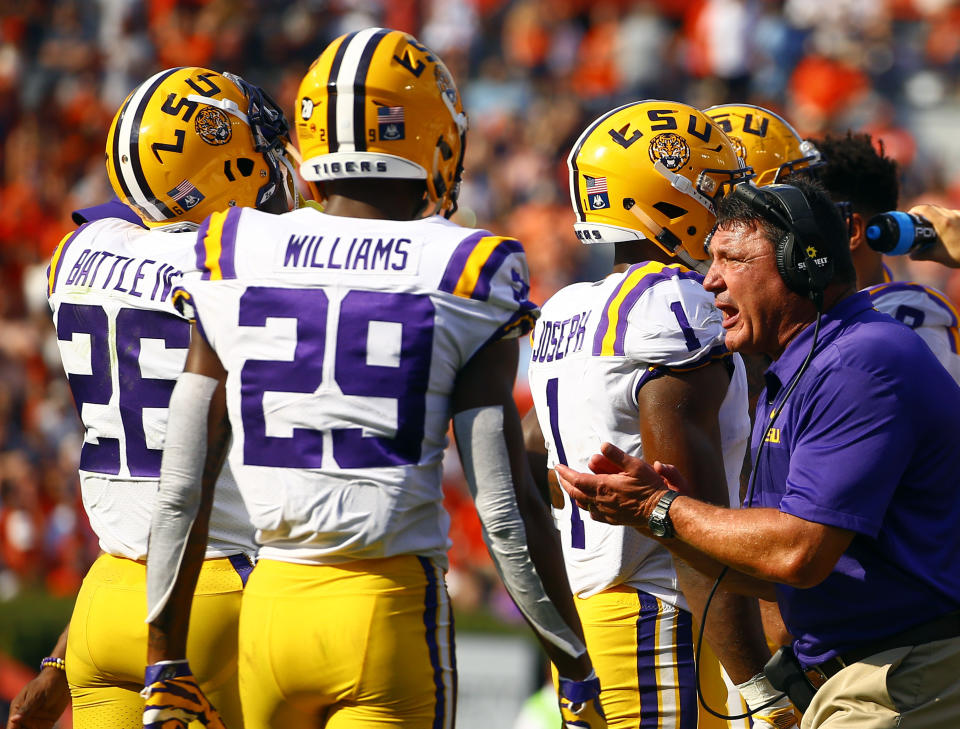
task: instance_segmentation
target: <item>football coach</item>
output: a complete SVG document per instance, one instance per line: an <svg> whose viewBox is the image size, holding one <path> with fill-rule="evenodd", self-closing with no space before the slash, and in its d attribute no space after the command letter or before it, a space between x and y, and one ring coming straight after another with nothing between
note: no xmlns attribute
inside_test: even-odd
<svg viewBox="0 0 960 729"><path fill-rule="evenodd" d="M683 474L667 464L648 464L605 443L591 461L589 475L557 465L557 472L570 496L595 519L632 526L659 538L674 554L710 576L721 576L724 588L778 601L787 627L797 639L768 665L767 674L796 689L790 696L805 709L802 729L944 728L960 725L960 390L921 339L906 326L872 308L868 297L856 290L845 227L834 205L820 188L802 179L793 185L741 186L718 203L718 221L708 245L713 260L704 282L724 316L727 348L744 353L764 353L773 359L756 409L752 440L752 472L742 510L722 508L691 498Z"/></svg>

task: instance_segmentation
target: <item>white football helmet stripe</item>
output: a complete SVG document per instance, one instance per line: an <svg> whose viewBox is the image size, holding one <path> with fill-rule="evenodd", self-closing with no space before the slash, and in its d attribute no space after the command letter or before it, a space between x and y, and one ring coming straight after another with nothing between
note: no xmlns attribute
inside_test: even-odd
<svg viewBox="0 0 960 729"><path fill-rule="evenodd" d="M142 118L141 107L147 103L158 81L179 69L170 69L157 73L138 87L129 101L117 134L118 151L116 163L119 176L130 192L131 199L154 220L163 220L169 217L155 205L148 190L144 190L137 178L133 164L134 156L140 153L140 149L134 149L130 143L135 121Z"/></svg>
<svg viewBox="0 0 960 729"><path fill-rule="evenodd" d="M356 141L354 133L354 105L355 85L362 84L365 79L358 79L357 77L362 56L368 44L373 41L373 37L384 29L373 27L360 31L350 40L342 61L336 80L337 93L335 98L336 108L336 135L339 146L337 152L356 152Z"/></svg>

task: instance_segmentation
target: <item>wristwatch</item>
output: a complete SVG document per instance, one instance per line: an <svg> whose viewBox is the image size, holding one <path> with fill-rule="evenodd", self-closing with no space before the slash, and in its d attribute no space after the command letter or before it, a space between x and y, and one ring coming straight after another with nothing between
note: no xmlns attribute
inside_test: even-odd
<svg viewBox="0 0 960 729"><path fill-rule="evenodd" d="M654 508L648 520L648 527L654 536L668 538L673 537L675 533L672 522L669 516L669 509L674 499L681 494L677 491L669 490L661 496L658 502Z"/></svg>

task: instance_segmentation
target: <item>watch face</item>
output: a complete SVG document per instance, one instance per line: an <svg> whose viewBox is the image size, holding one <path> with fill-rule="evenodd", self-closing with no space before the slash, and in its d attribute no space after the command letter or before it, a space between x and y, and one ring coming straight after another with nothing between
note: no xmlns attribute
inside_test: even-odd
<svg viewBox="0 0 960 729"><path fill-rule="evenodd" d="M650 517L649 524L649 528L654 536L662 537L667 533L666 525L658 515Z"/></svg>

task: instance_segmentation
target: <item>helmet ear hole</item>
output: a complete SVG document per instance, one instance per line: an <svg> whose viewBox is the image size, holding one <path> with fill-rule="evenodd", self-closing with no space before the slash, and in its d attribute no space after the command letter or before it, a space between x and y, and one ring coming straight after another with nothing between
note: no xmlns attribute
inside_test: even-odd
<svg viewBox="0 0 960 729"><path fill-rule="evenodd" d="M434 176L433 181L434 183L434 187L437 197L442 199L448 189L442 175L439 171Z"/></svg>
<svg viewBox="0 0 960 729"><path fill-rule="evenodd" d="M253 173L255 165L254 160L244 157L236 159L238 170L243 177L248 177Z"/></svg>
<svg viewBox="0 0 960 729"><path fill-rule="evenodd" d="M438 140L437 145L442 156L445 161L449 161L453 156L453 150L442 136Z"/></svg>
<svg viewBox="0 0 960 729"><path fill-rule="evenodd" d="M654 204L653 207L670 219L677 219L687 214L688 210L677 205L665 201L661 201Z"/></svg>

